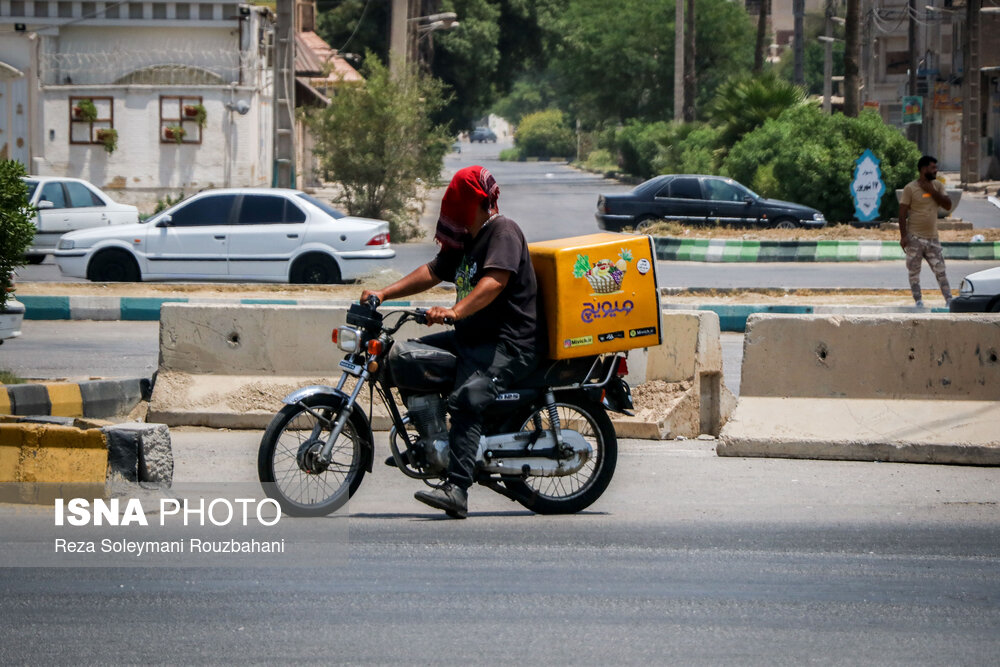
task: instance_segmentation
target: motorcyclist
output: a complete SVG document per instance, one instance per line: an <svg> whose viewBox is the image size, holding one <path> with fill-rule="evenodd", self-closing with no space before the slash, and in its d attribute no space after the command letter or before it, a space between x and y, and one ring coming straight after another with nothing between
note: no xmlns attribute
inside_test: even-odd
<svg viewBox="0 0 1000 667"><path fill-rule="evenodd" d="M524 235L516 223L498 212L499 187L491 173L481 166L470 166L456 172L443 197L435 237L441 248L434 259L382 290L365 290L360 297L363 303L372 295L381 301L417 294L445 281L456 283L456 304L451 307L431 307L427 313L428 325L454 321L454 329L420 338L419 342L453 353L458 360L454 387L446 402L451 421L449 436L450 456L446 483L439 488L415 493L415 498L456 518L467 517L467 492L472 482L485 409L502 392L536 368L538 357L537 284Z"/></svg>

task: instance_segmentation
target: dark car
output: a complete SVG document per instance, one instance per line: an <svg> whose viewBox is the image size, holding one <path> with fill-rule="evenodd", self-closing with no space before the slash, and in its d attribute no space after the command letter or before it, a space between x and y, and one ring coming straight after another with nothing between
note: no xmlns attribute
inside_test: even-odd
<svg viewBox="0 0 1000 667"><path fill-rule="evenodd" d="M724 177L700 175L662 175L644 182L628 193L619 195L599 195L596 216L599 228L611 231L619 231L628 226L640 231L653 222L662 219L698 224L718 222L735 226L753 226L778 228L821 227L827 225L824 215L816 209L793 203L761 197L736 181Z"/></svg>
<svg viewBox="0 0 1000 667"><path fill-rule="evenodd" d="M480 142L484 143L488 141L495 143L497 140L497 136L492 130L487 127L477 127L470 133L470 142Z"/></svg>

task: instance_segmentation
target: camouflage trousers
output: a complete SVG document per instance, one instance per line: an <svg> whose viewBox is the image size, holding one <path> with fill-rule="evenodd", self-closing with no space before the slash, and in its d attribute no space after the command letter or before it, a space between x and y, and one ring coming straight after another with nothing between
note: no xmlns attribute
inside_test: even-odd
<svg viewBox="0 0 1000 667"><path fill-rule="evenodd" d="M920 283L920 276L922 260L926 259L937 281L946 303L952 299L950 286L947 278L941 243L938 239L928 239L908 234L905 252L911 293L915 302L920 302L922 299Z"/></svg>

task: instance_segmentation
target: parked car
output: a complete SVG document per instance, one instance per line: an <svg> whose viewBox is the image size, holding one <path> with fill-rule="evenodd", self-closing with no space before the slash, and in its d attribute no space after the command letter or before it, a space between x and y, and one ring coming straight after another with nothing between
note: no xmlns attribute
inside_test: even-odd
<svg viewBox="0 0 1000 667"><path fill-rule="evenodd" d="M137 207L117 203L92 184L81 179L40 176L30 176L23 178L29 188L29 203L39 210L34 220L36 231L32 244L26 252L27 261L33 264L41 263L47 255L56 249L59 239L63 234L75 230L124 224L137 223L139 219Z"/></svg>
<svg viewBox="0 0 1000 667"><path fill-rule="evenodd" d="M959 292L959 296L952 299L949 312L979 312L1000 313L1000 266L967 275L962 281Z"/></svg>
<svg viewBox="0 0 1000 667"><path fill-rule="evenodd" d="M822 227L826 225L824 215L818 210L801 205L762 197L730 178L702 175L661 175L640 184L629 193L599 196L596 215L598 227L611 231L621 231L628 226L641 232L652 223L662 219L698 224L718 221L727 225L784 228L809 227Z"/></svg>
<svg viewBox="0 0 1000 667"><path fill-rule="evenodd" d="M21 334L21 326L25 311L25 306L14 298L13 287L3 307L0 307L0 345L6 339L19 337Z"/></svg>
<svg viewBox="0 0 1000 667"><path fill-rule="evenodd" d="M353 280L382 268L385 261L394 257L388 222L348 216L310 195L297 190L244 188L205 191L177 204L142 223L79 231L64 235L54 256L63 274L95 281L128 281L177 279L262 281L324 284Z"/></svg>
<svg viewBox="0 0 1000 667"><path fill-rule="evenodd" d="M495 133L488 127L477 127L470 133L470 142L480 142L484 143L488 141L491 142L496 143L497 137Z"/></svg>

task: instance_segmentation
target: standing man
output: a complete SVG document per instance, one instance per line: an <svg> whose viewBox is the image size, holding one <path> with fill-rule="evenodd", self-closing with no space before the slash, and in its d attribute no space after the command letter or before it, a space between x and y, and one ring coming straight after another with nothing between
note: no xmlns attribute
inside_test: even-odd
<svg viewBox="0 0 1000 667"><path fill-rule="evenodd" d="M454 322L454 329L422 338L417 342L452 353L457 359L456 380L446 405L451 418L447 483L435 490L416 492L416 499L459 519L467 516L467 492L474 480L474 470L485 410L505 389L534 370L538 360L537 285L524 235L516 223L498 212L499 187L490 172L479 165L460 169L451 180L443 198L435 238L441 249L434 259L381 291L363 291L361 302L373 295L381 301L420 293L446 280L456 285L456 303L452 308L434 307L427 311L428 324Z"/></svg>
<svg viewBox="0 0 1000 667"><path fill-rule="evenodd" d="M945 192L944 185L936 179L938 171L936 158L924 154L917 163L919 178L905 185L900 202L899 219L900 243L905 252L911 292L917 308L923 306L920 284L921 259L926 259L936 278L945 300L946 307L950 305L952 297L946 273L941 244L938 238L937 223L938 207L950 211L952 202Z"/></svg>

